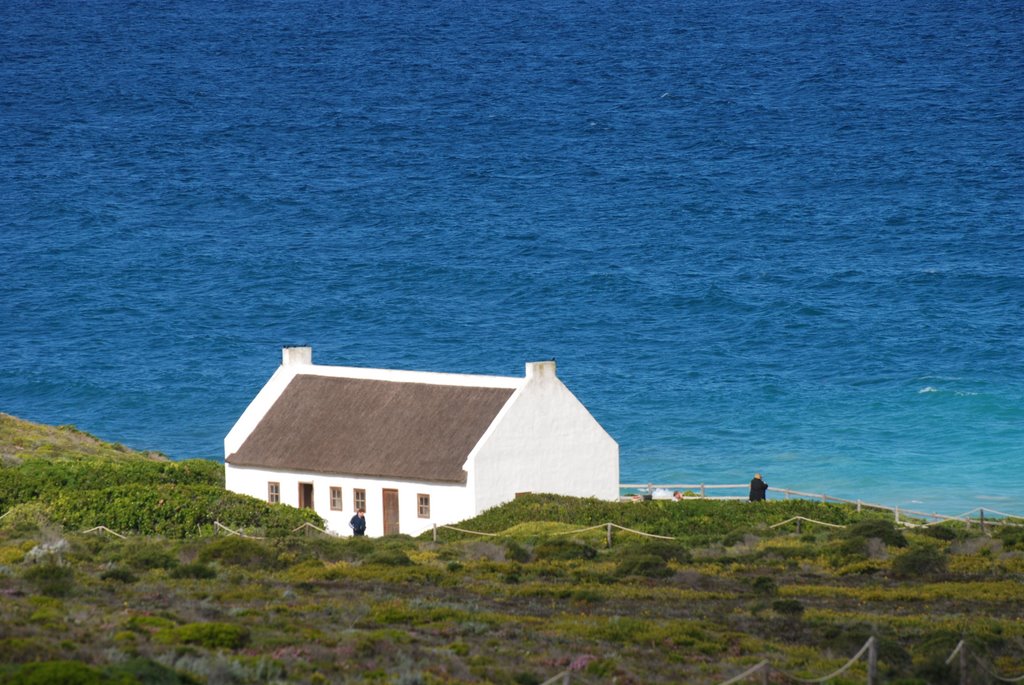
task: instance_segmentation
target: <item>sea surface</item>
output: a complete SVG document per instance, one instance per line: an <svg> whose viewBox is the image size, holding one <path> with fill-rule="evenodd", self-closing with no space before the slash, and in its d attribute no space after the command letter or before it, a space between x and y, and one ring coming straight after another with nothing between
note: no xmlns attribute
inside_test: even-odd
<svg viewBox="0 0 1024 685"><path fill-rule="evenodd" d="M453 0L349 1L4 0L0 10L0 411L38 422L73 425L106 439L180 458L223 458L222 438L279 363L282 345L310 344L318 363L522 376L525 361L555 358L561 378L620 444L622 482L743 483L760 470L770 485L945 513L978 507L1024 514L1024 5L1019 0L866 2L745 0L533 1L481 3Z"/></svg>

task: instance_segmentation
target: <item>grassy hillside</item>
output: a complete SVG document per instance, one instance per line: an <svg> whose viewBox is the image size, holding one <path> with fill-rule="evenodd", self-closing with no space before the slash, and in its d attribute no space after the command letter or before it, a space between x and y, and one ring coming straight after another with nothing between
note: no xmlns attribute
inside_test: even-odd
<svg viewBox="0 0 1024 685"><path fill-rule="evenodd" d="M166 456L153 452L144 453L131 450L119 444L106 442L70 426L55 427L29 422L0 412L0 464L7 466L20 464L26 460L39 459L81 460L96 459L119 461L145 459L167 461Z"/></svg>
<svg viewBox="0 0 1024 685"><path fill-rule="evenodd" d="M158 454L136 452L118 444L108 443L70 427L47 427L0 414L0 513L9 524L54 525L79 530L102 526L127 533L185 537L210 533L215 520L234 528L242 527L272 534L286 532L307 521L322 527L323 521L310 511L277 506L224 490L223 465L205 460L172 461Z"/></svg>
<svg viewBox="0 0 1024 685"><path fill-rule="evenodd" d="M1024 533L1009 526L991 537L956 525L898 530L887 517L811 502L665 502L611 503L536 494L492 510L458 527L494 534L473 535L442 529L440 537L361 539L292 535L270 520L289 507L257 508L250 527L278 534L260 539L215 536L201 524L194 533L176 521L175 507L149 500L134 509L137 529L115 528L128 537L81 533L93 518L75 516L74 500L93 513L102 499L120 500L126 522L136 500L121 498L120 489L180 491L193 498L216 489L212 473L136 455L131 479L106 489L93 471L76 472L74 489L59 485L54 465L80 462L111 467L108 456L62 445L49 451L39 442L0 468L3 483L17 473L40 494L35 501L1 487L14 512L0 520L0 683L480 683L537 685L568 669L574 683L720 683L763 660L801 678L817 678L843 665L871 635L878 639L881 683L957 683L959 673L943 663L962 637L969 647L970 684L993 682L992 672L1012 677L1024 673ZM867 670L862 659L831 683L865 683ZM844 527L809 524L769 527L797 514ZM674 539L651 538L616 529L608 549L605 522ZM770 682L791 682L776 672ZM34 459L50 467L32 470ZM63 458L64 448L81 456Z"/></svg>

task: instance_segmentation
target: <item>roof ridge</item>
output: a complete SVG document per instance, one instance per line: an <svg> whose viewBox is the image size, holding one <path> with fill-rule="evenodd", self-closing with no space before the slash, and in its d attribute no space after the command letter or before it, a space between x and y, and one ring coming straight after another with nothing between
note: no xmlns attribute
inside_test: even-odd
<svg viewBox="0 0 1024 685"><path fill-rule="evenodd" d="M514 389L519 387L525 382L525 377L487 375L429 371L324 365L307 365L298 370L296 375L308 375L402 383L414 383L465 387L504 388Z"/></svg>

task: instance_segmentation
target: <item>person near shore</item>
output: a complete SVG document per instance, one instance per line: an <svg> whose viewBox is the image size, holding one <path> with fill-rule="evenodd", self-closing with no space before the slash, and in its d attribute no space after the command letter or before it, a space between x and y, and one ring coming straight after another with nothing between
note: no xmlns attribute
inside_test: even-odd
<svg viewBox="0 0 1024 685"><path fill-rule="evenodd" d="M766 492L768 487L767 483L763 481L760 473L756 473L750 484L749 501L766 501Z"/></svg>
<svg viewBox="0 0 1024 685"><path fill-rule="evenodd" d="M359 509L349 522L349 524L354 536L365 536L366 522L364 515L365 513L363 509Z"/></svg>
<svg viewBox="0 0 1024 685"><path fill-rule="evenodd" d="M673 499L676 501L682 501L684 497L682 493L678 490L673 493Z"/></svg>

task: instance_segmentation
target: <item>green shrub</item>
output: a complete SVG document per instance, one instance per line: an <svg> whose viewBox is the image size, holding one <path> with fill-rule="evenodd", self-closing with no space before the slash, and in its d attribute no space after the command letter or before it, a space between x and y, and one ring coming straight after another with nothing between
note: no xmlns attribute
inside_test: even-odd
<svg viewBox="0 0 1024 685"><path fill-rule="evenodd" d="M849 563L853 561L866 559L868 555L868 545L867 538L860 536L850 536L839 542L832 550L831 556L834 563L838 565Z"/></svg>
<svg viewBox="0 0 1024 685"><path fill-rule="evenodd" d="M743 542L749 531L745 528L737 528L728 532L722 537L721 542L722 546L731 547Z"/></svg>
<svg viewBox="0 0 1024 685"><path fill-rule="evenodd" d="M688 548L682 543L677 541L652 539L642 539L637 541L623 544L613 548L615 555L621 557L640 555L654 555L667 562L672 561L679 563L689 563L692 559L692 555Z"/></svg>
<svg viewBox="0 0 1024 685"><path fill-rule="evenodd" d="M858 522L848 527L844 532L847 538L879 538L887 545L897 547L906 547L908 543L902 532L896 528L894 522L888 519L866 519Z"/></svg>
<svg viewBox="0 0 1024 685"><path fill-rule="evenodd" d="M996 535L1002 542L1006 550L1024 550L1024 527L1020 527L1002 526Z"/></svg>
<svg viewBox="0 0 1024 685"><path fill-rule="evenodd" d="M740 529L750 531L763 525L780 522L795 516L803 516L828 523L846 525L863 516L850 506L794 499L770 501L756 507L742 501L694 500L682 502L655 500L626 503L555 495L532 494L518 497L513 501L491 509L457 525L471 530L498 533L529 522L552 522L584 527L599 525L611 522L631 529L678 538L691 547L720 541L723 531ZM457 538L462 534L446 531ZM423 534L423 539L430 535L429 531Z"/></svg>
<svg viewBox="0 0 1024 685"><path fill-rule="evenodd" d="M213 622L193 623L159 631L153 636L157 641L169 644L177 644L194 645L211 649L237 649L246 645L250 639L249 631L245 627L233 624Z"/></svg>
<svg viewBox="0 0 1024 685"><path fill-rule="evenodd" d="M560 537L542 542L534 547L533 554L536 559L550 560L594 559L597 555L597 550L589 545L571 540L564 537Z"/></svg>
<svg viewBox="0 0 1024 685"><path fill-rule="evenodd" d="M65 660L32 663L23 665L1 679L0 683L8 683L22 685L105 685L113 683L125 683L122 679L109 678L99 671L81 662Z"/></svg>
<svg viewBox="0 0 1024 685"><path fill-rule="evenodd" d="M621 577L628 576L639 576L651 578L661 578L673 575L673 571L669 569L665 560L658 556L651 554L638 554L634 556L628 556L621 559L616 568L616 575Z"/></svg>
<svg viewBox="0 0 1024 685"><path fill-rule="evenodd" d="M23 579L33 586L38 593L52 597L63 597L70 594L74 585L74 571L69 567L56 564L47 563L29 567L23 574Z"/></svg>
<svg viewBox="0 0 1024 685"><path fill-rule="evenodd" d="M929 545L916 545L895 558L892 563L892 574L899 578L908 578L917 577L944 571L946 567L946 558L940 551Z"/></svg>
<svg viewBox="0 0 1024 685"><path fill-rule="evenodd" d="M100 577L103 580L112 580L128 584L138 582L138 577L131 570L119 567L114 567L102 573Z"/></svg>
<svg viewBox="0 0 1024 685"><path fill-rule="evenodd" d="M759 576L752 582L752 588L755 593L762 595L775 595L778 591L778 587L776 582L773 578L766 576Z"/></svg>
<svg viewBox="0 0 1024 685"><path fill-rule="evenodd" d="M257 540L235 536L229 536L217 540L209 544L199 552L199 561L206 563L216 561L226 565L255 569L274 570L282 566L275 551L268 545Z"/></svg>
<svg viewBox="0 0 1024 685"><path fill-rule="evenodd" d="M959 537L957 531L946 525L938 525L934 526L930 526L918 529L917 532L939 540L950 541L957 539Z"/></svg>
<svg viewBox="0 0 1024 685"><path fill-rule="evenodd" d="M506 560L522 563L527 563L530 559L530 552L514 540L507 540L504 545L505 557Z"/></svg>
<svg viewBox="0 0 1024 685"><path fill-rule="evenodd" d="M133 482L100 489L58 489L46 495L48 504L45 510L49 518L69 528L80 529L103 525L117 531L181 538L195 536L210 530L216 521L233 529L260 530L271 536L290 535L293 529L307 521L323 528L324 521L310 509L299 509L282 505L272 505L257 499L224 490L223 485Z"/></svg>
<svg viewBox="0 0 1024 685"><path fill-rule="evenodd" d="M802 603L797 600L791 599L780 599L772 602L772 609L777 613L784 616L794 617L798 617L802 615L804 611L804 607Z"/></svg>
<svg viewBox="0 0 1024 685"><path fill-rule="evenodd" d="M133 569L141 571L156 569L171 569L178 565L177 557L169 551L165 542L159 541L134 541L124 543L121 553L121 560Z"/></svg>
<svg viewBox="0 0 1024 685"><path fill-rule="evenodd" d="M129 682L144 685L199 685L199 681L187 675L179 673L150 659L144 658L135 658L118 664L110 669L111 675L125 679Z"/></svg>
<svg viewBox="0 0 1024 685"><path fill-rule="evenodd" d="M216 577L217 573L215 569L207 564L200 562L179 566L172 570L170 574L172 578L181 579L185 578L198 579L211 579Z"/></svg>
<svg viewBox="0 0 1024 685"><path fill-rule="evenodd" d="M47 661L58 658L61 654L60 649L44 636L37 637L16 637L0 638L0 663L11 663ZM0 675L0 683L5 681ZM4 673L0 668L0 674Z"/></svg>
<svg viewBox="0 0 1024 685"><path fill-rule="evenodd" d="M404 550L396 548L386 548L375 551L365 558L365 563L389 566L408 566L413 565L413 562Z"/></svg>

